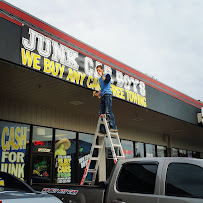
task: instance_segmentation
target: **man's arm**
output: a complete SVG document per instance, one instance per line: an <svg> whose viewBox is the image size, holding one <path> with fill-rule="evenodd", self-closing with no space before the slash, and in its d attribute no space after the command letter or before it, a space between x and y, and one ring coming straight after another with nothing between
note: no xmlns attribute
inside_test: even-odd
<svg viewBox="0 0 203 203"><path fill-rule="evenodd" d="M104 80L105 83L109 83L111 79L111 78L110 74L107 74L105 78L104 75L100 77Z"/></svg>

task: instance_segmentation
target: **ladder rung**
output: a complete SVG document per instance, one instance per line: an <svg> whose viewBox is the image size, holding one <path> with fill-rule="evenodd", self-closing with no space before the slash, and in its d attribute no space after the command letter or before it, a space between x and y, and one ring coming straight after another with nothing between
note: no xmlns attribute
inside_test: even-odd
<svg viewBox="0 0 203 203"><path fill-rule="evenodd" d="M111 137L117 137L119 135L116 133L110 132Z"/></svg>
<svg viewBox="0 0 203 203"><path fill-rule="evenodd" d="M88 172L92 173L96 173L98 171L95 169L89 169Z"/></svg>
<svg viewBox="0 0 203 203"><path fill-rule="evenodd" d="M114 147L121 147L119 148L123 147L119 144L113 144Z"/></svg>
<svg viewBox="0 0 203 203"><path fill-rule="evenodd" d="M106 115L100 115L97 126L93 143L91 149L91 154L88 159L88 164L85 169L84 172L82 179L80 183L81 185L85 184L83 183L91 185L94 184L96 179L96 175L98 171L99 163L102 151L105 145L105 139L107 136L110 142L110 143L112 154L114 158L114 162L116 162L117 159L125 159L125 155L124 155L118 132L115 131L111 132L110 131L109 121L106 120ZM105 133L101 133L100 130L100 125L103 124L105 128ZM96 167L89 169L91 161L96 161L95 166ZM85 180L87 176L88 173L92 173L92 180ZM92 153L95 148L97 149L98 153L96 156L92 157ZM98 145L97 141L98 137L101 137L102 139L102 145L100 142ZM116 140L116 143L120 143L118 144L113 144L113 138L117 139ZM116 149L117 147L118 149L118 150ZM119 156L116 155L118 154Z"/></svg>
<svg viewBox="0 0 203 203"><path fill-rule="evenodd" d="M117 159L125 159L127 157L123 156L117 156Z"/></svg>
<svg viewBox="0 0 203 203"><path fill-rule="evenodd" d="M92 157L91 160L95 160L98 161L100 159L97 157Z"/></svg>
<svg viewBox="0 0 203 203"><path fill-rule="evenodd" d="M102 137L106 136L104 135L106 134L98 133L97 136Z"/></svg>
<svg viewBox="0 0 203 203"><path fill-rule="evenodd" d="M96 145L93 147L97 148L101 148L102 150L103 146L101 145Z"/></svg>

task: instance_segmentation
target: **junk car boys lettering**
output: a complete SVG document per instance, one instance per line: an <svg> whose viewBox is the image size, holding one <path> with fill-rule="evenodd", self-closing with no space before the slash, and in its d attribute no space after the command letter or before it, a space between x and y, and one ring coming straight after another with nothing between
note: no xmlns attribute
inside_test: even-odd
<svg viewBox="0 0 203 203"><path fill-rule="evenodd" d="M51 54L51 50L53 50L52 59L53 61L58 62L60 61L61 64L68 66L74 69L78 70L79 66L75 60L78 56L78 52L75 51L47 37L46 37L39 33L29 28L29 33L30 37L29 40L23 37L22 38L22 43L24 47L30 51L34 51L36 48L37 46L37 50L40 55L48 58ZM45 47L44 49L42 48Z"/></svg>
<svg viewBox="0 0 203 203"><path fill-rule="evenodd" d="M98 91L100 90L99 80L100 76L98 74L96 69L97 65L102 65L106 74L110 74L113 96L131 103L145 107L147 106L146 92L145 83L139 80L121 72L121 71L116 70L111 67L93 59L90 57L76 51L67 46L56 41L26 26L23 26L22 31L21 61L22 65L52 76L53 77L82 86L86 88Z"/></svg>

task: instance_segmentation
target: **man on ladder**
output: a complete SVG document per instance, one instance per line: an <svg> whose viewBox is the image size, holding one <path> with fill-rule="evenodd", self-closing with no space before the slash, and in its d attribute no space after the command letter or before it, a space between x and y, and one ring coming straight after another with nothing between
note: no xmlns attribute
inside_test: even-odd
<svg viewBox="0 0 203 203"><path fill-rule="evenodd" d="M101 156L105 146L105 137L107 136L109 141L113 158L115 164L119 159L121 159L125 158L122 147L119 137L117 128L115 122L114 116L111 109L112 101L112 92L110 88L111 82L111 78L109 74L104 74L104 70L102 66L101 65L97 66L97 73L102 77L99 80L99 82L102 90L96 93L93 92L93 95L98 97L98 99L101 95L100 112L100 117L99 117L92 145L88 159L87 163L80 185L82 185L85 183L90 184L94 184L95 182ZM90 180L86 180L86 177L88 173L92 173L92 179ZM106 115L108 115L109 121L109 126L107 123ZM94 164L93 162L93 167L92 169L92 165L90 169L90 165L93 160ZM100 144L98 144L98 139L100 136ZM94 153L92 153L96 150L97 152L95 157ZM113 142L113 138L115 139L116 143Z"/></svg>
<svg viewBox="0 0 203 203"><path fill-rule="evenodd" d="M108 114L106 115L110 118L109 119L110 132L118 132L115 122L114 116L111 109L112 103L112 92L110 88L111 88L111 76L108 74L104 74L104 69L102 65L99 65L95 68L97 69L97 73L102 77L99 79L99 83L101 88L101 90L93 95L97 96L98 98L101 96L100 110L99 111L100 115L103 114ZM105 133L105 128L103 124L100 127L100 131L101 133Z"/></svg>

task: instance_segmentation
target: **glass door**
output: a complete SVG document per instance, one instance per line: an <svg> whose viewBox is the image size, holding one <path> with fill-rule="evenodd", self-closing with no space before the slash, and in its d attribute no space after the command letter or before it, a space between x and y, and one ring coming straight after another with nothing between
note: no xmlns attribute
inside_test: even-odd
<svg viewBox="0 0 203 203"><path fill-rule="evenodd" d="M52 170L53 156L48 154L42 153L37 153L32 155L32 171L31 182L34 183L51 183L52 181Z"/></svg>

